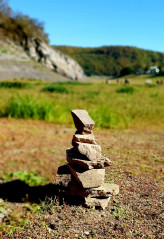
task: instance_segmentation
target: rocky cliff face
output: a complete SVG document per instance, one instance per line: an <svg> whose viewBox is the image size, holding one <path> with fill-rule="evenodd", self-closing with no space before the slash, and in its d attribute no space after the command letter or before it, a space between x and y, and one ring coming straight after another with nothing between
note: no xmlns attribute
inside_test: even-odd
<svg viewBox="0 0 164 239"><path fill-rule="evenodd" d="M38 39L27 39L26 41L22 43L22 45L25 50L30 57L34 60L44 65L55 72L72 79L80 78L84 77L84 73L82 67L75 61L69 57L64 55L60 51L52 49L51 47L42 41Z"/></svg>
<svg viewBox="0 0 164 239"><path fill-rule="evenodd" d="M22 46L21 47L19 42L17 44L10 40L4 39L6 40L0 40L0 80L12 79L17 78L30 78L49 81L68 81L68 78L51 70L44 65L37 62L33 60L30 57L26 52Z"/></svg>

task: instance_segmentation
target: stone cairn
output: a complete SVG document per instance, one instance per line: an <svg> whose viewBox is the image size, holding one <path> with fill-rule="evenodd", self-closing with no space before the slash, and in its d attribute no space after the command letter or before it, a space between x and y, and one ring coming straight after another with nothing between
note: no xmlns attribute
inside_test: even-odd
<svg viewBox="0 0 164 239"><path fill-rule="evenodd" d="M92 132L95 123L93 121L85 110L72 110L71 112L74 122L75 126L77 130L73 136L72 142L73 148L68 149L66 150L67 160L68 164L62 166L58 168L58 174L71 174L71 180L67 189L66 194L70 196L80 196L82 199L83 205L89 207L104 209L108 206L109 201L112 196L119 193L119 186L115 184L104 183L105 171L104 167L111 166L111 161L107 158L102 156L101 151L101 147L96 143L94 135Z"/></svg>

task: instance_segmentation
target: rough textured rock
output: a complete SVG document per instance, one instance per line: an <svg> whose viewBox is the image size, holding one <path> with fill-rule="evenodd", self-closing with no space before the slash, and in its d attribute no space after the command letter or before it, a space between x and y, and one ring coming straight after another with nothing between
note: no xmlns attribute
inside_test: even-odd
<svg viewBox="0 0 164 239"><path fill-rule="evenodd" d="M104 198L88 197L90 198L85 198L85 201L84 206L89 207L93 207L98 208L104 210L108 205L111 197Z"/></svg>
<svg viewBox="0 0 164 239"><path fill-rule="evenodd" d="M27 53L22 46L18 43L17 44L9 40L0 40L0 80L12 79L17 78L29 78L42 80L51 81L68 81L68 78L55 72L48 68L45 64L41 64L35 60L32 60L32 59Z"/></svg>
<svg viewBox="0 0 164 239"><path fill-rule="evenodd" d="M72 141L72 145L75 146L76 144L76 142L87 143L92 144L96 144L94 135L92 134L87 134L83 135L79 134L74 134L73 137Z"/></svg>
<svg viewBox="0 0 164 239"><path fill-rule="evenodd" d="M81 143L77 142L77 143L76 147L79 153L87 157L88 160L93 161L101 157L101 147L98 145L93 144Z"/></svg>
<svg viewBox="0 0 164 239"><path fill-rule="evenodd" d="M101 147L99 145L87 144L79 143L78 146L66 150L67 158L76 159L80 159L89 161L93 161L97 160L101 158Z"/></svg>
<svg viewBox="0 0 164 239"><path fill-rule="evenodd" d="M69 165L75 169L77 169L79 172L81 168L81 171L84 171L89 170L94 168L92 165L92 161L90 161L78 159L67 158L67 160L69 163Z"/></svg>
<svg viewBox="0 0 164 239"><path fill-rule="evenodd" d="M106 157L102 157L100 160L101 163L103 163L103 166L106 167L111 166L112 165L112 161L108 158Z"/></svg>
<svg viewBox="0 0 164 239"><path fill-rule="evenodd" d="M89 161L87 157L84 155L80 154L78 150L76 149L78 148L73 147L75 148L71 148L66 150L67 160L67 162L69 158L72 159L80 159L84 160Z"/></svg>
<svg viewBox="0 0 164 239"><path fill-rule="evenodd" d="M75 61L69 57L63 54L59 51L54 49L48 45L44 42L38 39L27 39L23 44L23 46L28 54L32 59L41 63L45 65L50 69L60 74L68 77L72 79L85 77L84 76L84 74L83 70L79 64Z"/></svg>
<svg viewBox="0 0 164 239"><path fill-rule="evenodd" d="M87 188L98 187L102 185L104 181L105 173L105 169L93 169L86 171L82 173L80 173L74 170L73 168L69 166L70 170L72 174L75 178L78 183L84 188Z"/></svg>
<svg viewBox="0 0 164 239"><path fill-rule="evenodd" d="M107 166L111 166L112 164L112 162L107 158L101 158L97 160L93 161L91 161L79 159L68 157L67 156L67 161L68 161L70 166L76 169L81 168L83 172L84 171L95 168L96 169L103 168Z"/></svg>
<svg viewBox="0 0 164 239"><path fill-rule="evenodd" d="M119 194L119 185L115 184L104 183L103 186L106 192L112 194L112 195L116 195Z"/></svg>
<svg viewBox="0 0 164 239"><path fill-rule="evenodd" d="M74 122L76 129L80 132L78 133L82 134L86 132L90 133L91 132L93 128L95 123L91 118L86 110L72 110L71 112Z"/></svg>

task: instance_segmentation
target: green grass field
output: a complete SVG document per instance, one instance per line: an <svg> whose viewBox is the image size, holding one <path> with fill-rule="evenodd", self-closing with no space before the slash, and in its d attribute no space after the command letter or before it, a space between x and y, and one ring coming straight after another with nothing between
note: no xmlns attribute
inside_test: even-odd
<svg viewBox="0 0 164 239"><path fill-rule="evenodd" d="M105 80L99 80L97 81L93 79L88 83L75 82L51 83L27 80L16 80L4 83L0 85L0 117L7 117L44 120L55 123L71 125L72 121L71 117L69 113L71 109L83 109L87 110L95 122L97 127L104 128L122 128L122 129L130 127L164 127L164 85L159 86L155 84L155 77L151 85L145 85L145 78L137 77L139 78L134 77L131 81L131 84L127 86L123 84L117 84L113 80L110 85L105 84ZM121 78L120 82L124 80Z"/></svg>

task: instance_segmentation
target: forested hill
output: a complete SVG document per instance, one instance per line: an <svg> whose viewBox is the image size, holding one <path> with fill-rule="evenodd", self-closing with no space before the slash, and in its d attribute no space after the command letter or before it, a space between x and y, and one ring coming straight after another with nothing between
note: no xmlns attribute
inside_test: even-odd
<svg viewBox="0 0 164 239"><path fill-rule="evenodd" d="M116 76L129 74L134 73L138 70L146 70L149 66L156 65L160 66L164 65L164 53L155 52L153 51L140 49L135 47L119 46L106 46L95 48L72 47L66 46L53 46L57 49L76 60L84 68L85 74L90 75L114 75Z"/></svg>
<svg viewBox="0 0 164 239"><path fill-rule="evenodd" d="M48 43L48 35L44 30L44 24L36 19L28 16L21 13L15 13L8 5L8 1L6 0L0 0L0 39L8 39L12 41L21 43L27 40L27 38L36 38L40 39L45 42Z"/></svg>

